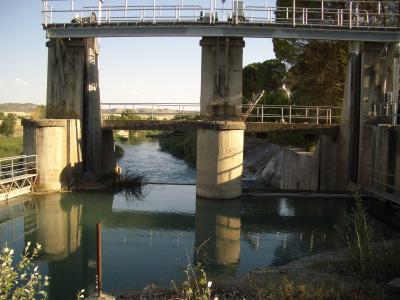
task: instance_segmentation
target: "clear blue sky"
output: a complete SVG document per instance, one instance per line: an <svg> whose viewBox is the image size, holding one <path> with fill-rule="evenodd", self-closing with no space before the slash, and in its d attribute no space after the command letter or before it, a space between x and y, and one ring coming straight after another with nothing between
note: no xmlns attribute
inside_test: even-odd
<svg viewBox="0 0 400 300"><path fill-rule="evenodd" d="M100 40L100 78L101 98L103 102L110 101L177 101L181 102L198 101L200 96L200 82L201 50L198 38L105 38ZM45 33L42 29L41 0L13 0L4 2L0 11L0 30L1 34L0 53L0 103L9 102L29 102L44 104L46 96L47 56L46 40ZM246 46L244 50L244 65L254 62L274 58L272 43L270 39L246 39ZM193 0L190 2L201 3L202 1ZM135 4L143 2L136 0Z"/></svg>

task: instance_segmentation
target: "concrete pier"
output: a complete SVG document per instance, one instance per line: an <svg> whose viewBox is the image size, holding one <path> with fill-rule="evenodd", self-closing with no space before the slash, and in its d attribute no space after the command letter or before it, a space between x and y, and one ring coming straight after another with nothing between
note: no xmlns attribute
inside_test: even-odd
<svg viewBox="0 0 400 300"><path fill-rule="evenodd" d="M202 116L219 117L224 120L233 118L237 119L241 117L242 94L242 82L243 48L245 44L242 38L203 37L200 43L202 50L201 83L201 112Z"/></svg>
<svg viewBox="0 0 400 300"><path fill-rule="evenodd" d="M64 187L70 186L73 181L79 179L82 175L82 159L81 130L80 121L76 119L47 119L43 120L23 120L24 132L23 146L25 155L37 155L37 174L38 172L37 186L39 190L57 191Z"/></svg>
<svg viewBox="0 0 400 300"><path fill-rule="evenodd" d="M196 192L198 196L213 199L230 199L240 197L242 192L241 184L241 180L243 165L244 122L211 122L209 123L204 123L204 127L197 131L197 179Z"/></svg>
<svg viewBox="0 0 400 300"><path fill-rule="evenodd" d="M102 144L103 136L101 126L100 95L99 83L98 64L99 49L95 38L78 38L76 39L52 39L47 43L48 51L48 74L47 91L46 118L53 119L66 119L70 118L79 119L81 123L82 149L82 157L83 169L86 173L96 176L104 174L102 167ZM109 141L106 136L105 143ZM107 155L113 155L111 152Z"/></svg>
<svg viewBox="0 0 400 300"><path fill-rule="evenodd" d="M241 197L241 179L243 162L244 124L241 120L242 106L242 74L244 38L223 37L203 37L200 43L202 50L201 85L200 108L200 114L211 122L204 122L197 132L197 179L196 194L201 197L215 199L229 199Z"/></svg>

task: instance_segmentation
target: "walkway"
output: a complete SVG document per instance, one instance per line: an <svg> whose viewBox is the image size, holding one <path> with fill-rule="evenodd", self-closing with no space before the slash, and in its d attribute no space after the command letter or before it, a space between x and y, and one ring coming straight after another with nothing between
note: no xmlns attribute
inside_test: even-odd
<svg viewBox="0 0 400 300"><path fill-rule="evenodd" d="M32 155L28 156L24 155L19 156L4 158L0 158L0 201L8 200L13 197L19 196L30 192L36 180L37 174L37 159L36 155Z"/></svg>
<svg viewBox="0 0 400 300"><path fill-rule="evenodd" d="M215 0L205 1L184 0L152 1L152 6L149 1L117 0L110 0L106 2L101 0L84 1L74 0L43 0L43 24L49 38L127 37L192 37L215 36L269 38L288 38L383 42L400 42L399 21L400 16L396 11L392 1L353 1L343 0L329 1L309 0L307 4L297 5L296 0L289 1L289 6L275 7L271 1L259 0L249 0L243 1L235 0L224 3ZM367 3L369 8L365 9Z"/></svg>

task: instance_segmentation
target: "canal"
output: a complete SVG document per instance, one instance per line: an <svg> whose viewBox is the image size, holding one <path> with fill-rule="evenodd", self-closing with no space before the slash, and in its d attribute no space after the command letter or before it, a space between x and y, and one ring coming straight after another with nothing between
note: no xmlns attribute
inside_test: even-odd
<svg viewBox="0 0 400 300"><path fill-rule="evenodd" d="M324 251L341 248L343 244L341 230L344 221L343 212L349 208L349 202L344 199L298 199L280 198L215 201L195 198L195 170L182 161L160 151L157 140L145 139L133 144L124 144L125 156L119 161L123 168L145 175L147 181L159 183L146 185L141 196L127 195L123 193L67 193L30 196L0 207L0 244L6 243L20 253L27 241L41 243L43 251L38 262L43 273L51 277L49 291L50 300L74 299L78 290L94 291L96 283L96 239L95 224L100 220L103 224L103 266L105 291L114 294L133 289L140 289L151 283L169 287L171 280L180 281L188 264L203 263L211 279L229 275L239 275L260 267L285 264L295 259Z"/></svg>

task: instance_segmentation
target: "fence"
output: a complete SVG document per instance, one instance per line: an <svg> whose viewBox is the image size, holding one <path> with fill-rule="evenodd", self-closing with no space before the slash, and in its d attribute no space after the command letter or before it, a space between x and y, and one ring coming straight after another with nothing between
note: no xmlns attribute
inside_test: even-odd
<svg viewBox="0 0 400 300"><path fill-rule="evenodd" d="M303 123L326 124L338 124L340 120L340 113L341 109L339 107L319 106L307 106L285 105L256 105L247 118L246 122L277 123ZM250 106L248 105L243 105L244 110Z"/></svg>
<svg viewBox="0 0 400 300"><path fill-rule="evenodd" d="M372 28L377 29L398 28L400 16L393 1L366 1L316 0L302 1L302 5L298 5L299 1L293 0L286 6L275 6L272 0L249 0L245 1L233 0L226 3L214 0L207 1L181 0L170 0L162 5L155 0L141 0L142 5L138 5L138 1L130 0L42 0L43 6L42 11L44 25L59 23L67 24L74 23L91 23L100 25L104 23L134 22L169 23L177 23L184 22L213 24L217 23L248 24L276 24L313 27L317 26L349 28ZM202 7L199 3L207 5ZM244 5L248 2L252 5Z"/></svg>
<svg viewBox="0 0 400 300"><path fill-rule="evenodd" d="M24 194L30 191L34 184L37 176L37 155L20 155L22 156L9 157L0 159L0 200L6 200L12 197Z"/></svg>

